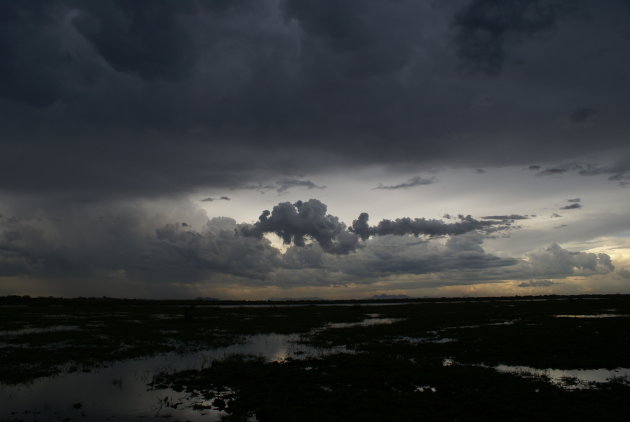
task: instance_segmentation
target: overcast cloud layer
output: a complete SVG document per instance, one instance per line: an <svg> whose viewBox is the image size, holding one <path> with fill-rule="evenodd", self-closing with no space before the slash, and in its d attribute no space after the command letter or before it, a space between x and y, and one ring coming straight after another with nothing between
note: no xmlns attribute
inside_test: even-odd
<svg viewBox="0 0 630 422"><path fill-rule="evenodd" d="M11 192L70 191L78 195L153 195L201 186L241 186L279 172L319 171L331 167L399 163L485 166L550 162L618 149L627 154L628 97L625 93L630 62L627 24L630 8L626 1L613 0L602 3L576 0L495 1L483 0L336 1L332 0L138 1L125 0L93 2L57 0L7 3L1 4L0 55L0 134L3 140L0 167L0 188Z"/></svg>
<svg viewBox="0 0 630 422"><path fill-rule="evenodd" d="M118 280L122 294L126 282L277 286L326 286L390 282L401 287L409 276L421 286L514 281L516 289L558 288L558 279L624 274L602 242L604 236L622 238L627 228L627 188L630 183L630 98L625 91L630 81L630 4L624 0L503 0L207 0L37 0L0 3L0 279L8 280L0 294L15 291L23 280L84 280L89 286ZM496 190L485 202L469 188ZM332 203L353 213L343 218L325 204ZM610 193L595 184L601 179L617 191ZM465 180L452 181L459 170L470 171ZM516 178L529 180L516 189ZM509 177L495 176L505 168Z"/></svg>

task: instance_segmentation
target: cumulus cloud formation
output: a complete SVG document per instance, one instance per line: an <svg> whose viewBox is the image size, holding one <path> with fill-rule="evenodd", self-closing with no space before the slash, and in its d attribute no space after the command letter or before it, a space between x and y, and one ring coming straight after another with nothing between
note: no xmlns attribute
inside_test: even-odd
<svg viewBox="0 0 630 422"><path fill-rule="evenodd" d="M382 220L375 226L369 226L367 223L369 217L367 213L362 213L357 220L353 221L351 231L359 235L362 239L366 239L371 236L396 235L403 236L401 235L427 236L431 237L462 234L478 230L490 232L509 228L510 222L505 220L495 221L483 221L477 220L470 216L458 215L459 221L452 223L446 223L440 220L420 218L413 218L405 217L392 220L386 219Z"/></svg>
<svg viewBox="0 0 630 422"><path fill-rule="evenodd" d="M427 240L410 243L399 230L394 234L381 233L378 237L358 248L360 236L348 230L338 218L327 214L327 206L316 199L303 202L278 204L272 211L263 213L258 223L253 225L239 225L232 218L218 217L204 221L198 218L195 224L167 222L157 214L153 217L145 210L130 208L111 209L106 215L89 209L69 220L55 218L28 218L0 217L0 275L68 279L83 279L86 283L114 279L152 283L198 283L217 273L241 278L242 282L265 285L276 283L276 277L290 277L282 283L331 284L337 279L330 274L344 274L357 282L370 283L383 274L398 273L422 274L456 268L484 268L514 264L513 259L502 259L486 254L481 247L482 236L471 231L473 226L438 227L427 230L432 236L449 233L453 234L443 245L431 243ZM292 245L283 255L262 234L274 232ZM313 280L302 280L299 274L306 270ZM66 234L71 227L81 229L72 231L73 236Z"/></svg>
<svg viewBox="0 0 630 422"><path fill-rule="evenodd" d="M489 232L509 228L511 222L504 219L497 221L483 221L477 220L470 216L458 215L459 221L452 223L446 223L440 220L420 218L413 219L406 217L393 220L384 219L375 226L369 226L369 215L362 212L349 228L336 217L327 213L327 206L317 199L311 199L305 202L299 201L293 204L286 202L276 205L271 211L265 210L261 215L258 222L252 225L244 224L240 225L240 232L245 236L262 238L265 233L274 233L281 237L285 244L293 244L297 246L304 246L307 238L313 239L327 252L344 254L354 250L359 246L358 239L365 240L372 236L396 235L401 236L406 235L435 237L461 234L479 230Z"/></svg>
<svg viewBox="0 0 630 422"><path fill-rule="evenodd" d="M356 248L359 239L353 234L348 232L344 223L340 222L338 218L327 213L327 206L316 199L311 199L305 202L299 201L293 204L286 202L276 205L271 211L265 210L261 215L258 222L252 225L240 225L240 231L245 236L251 236L261 239L265 233L274 233L281 237L285 244L294 244L298 246L304 246L307 237L317 241L320 246L325 250L332 253L348 253Z"/></svg>
<svg viewBox="0 0 630 422"><path fill-rule="evenodd" d="M446 242L439 242L427 241L411 243L403 237L392 235L381 236L370 240L355 254L339 258L331 257L328 262L333 261L336 267L354 278L353 282L371 282L379 277L394 274L408 274L421 275L452 271L480 271L514 265L519 261L512 258L501 258L485 252L482 246L483 237L476 233L469 233L450 237Z"/></svg>
<svg viewBox="0 0 630 422"><path fill-rule="evenodd" d="M414 176L416 177L411 178L406 182L401 183L394 185L380 185L373 189L392 190L403 189L407 189L413 187L425 185L429 185L435 183L435 178L425 179L419 176Z"/></svg>
<svg viewBox="0 0 630 422"><path fill-rule="evenodd" d="M376 226L369 226L367 213L363 213L350 229L336 217L327 213L327 206L315 199L293 203L284 202L263 213L256 224L238 224L232 218L218 217L208 220L192 210L188 213L195 223L170 222L160 213L151 214L147 209L123 206L105 211L89 207L76 214L63 217L64 209L56 216L25 218L0 216L0 274L5 276L30 275L45 277L126 277L148 281L174 281L197 282L211 273L223 273L257 280L279 270L324 268L328 271L359 271L350 263L368 259L349 255L367 254L373 258L385 256L385 251L376 251L385 242L366 242L371 237L388 238L397 245L395 249L406 258L394 259L390 249L388 264L380 258L376 273L404 271L404 266L395 271L395 262L410 261L404 265L410 267L416 250L434 250L425 244L430 239L449 236L444 247L453 255L442 263L429 263L436 259L435 254L417 266L415 272L423 272L459 264L474 267L508 262L488 257L481 248L482 232L506 226L503 222L481 222L469 216L460 216L458 221L446 224L438 220L412 219L383 220ZM283 255L263 236L267 233L275 233L291 246ZM405 235L424 236L425 240L410 243ZM372 264L366 262L364 267L369 269ZM455 251L466 251L458 256Z"/></svg>
<svg viewBox="0 0 630 422"><path fill-rule="evenodd" d="M528 254L525 271L533 275L539 275L543 277L557 276L607 274L613 271L614 267L609 255L602 253L572 252L562 248L558 244L554 243L548 247Z"/></svg>
<svg viewBox="0 0 630 422"><path fill-rule="evenodd" d="M58 233L73 224L53 219L26 219L4 218L0 221L0 276L32 276L64 279L83 278L87 284L92 280L101 280L114 277L151 283L176 282L194 283L202 280L211 273L223 273L255 279L260 279L279 264L279 251L271 246L267 240L235 236L237 225L233 219L222 217L208 220L201 229L193 229L188 223L171 223L161 224L157 219L145 225L150 218L144 213L121 211L110 216L90 217L84 215L83 220L73 222L83 227L80 235L59 237Z"/></svg>
<svg viewBox="0 0 630 422"><path fill-rule="evenodd" d="M350 228L328 213L326 205L316 200L294 203L280 203L270 212L264 212L257 224L240 224L228 217L205 218L191 209L185 221L175 222L150 208L122 206L104 211L88 208L65 219L52 214L47 217L0 217L0 277L73 281L78 285L97 285L103 288L114 282L138 283L148 289L158 289L175 284L193 286L202 283L289 287L300 286L328 286L352 283L356 285L382 282L392 276L417 277L414 285L431 287L505 280L540 280L606 274L614 270L610 255L569 251L556 244L530 253L523 258L496 255L484 249L485 231L495 228L499 221L479 226L477 220L461 216L451 224L422 219L397 219L370 227L367 214L361 214ZM290 245L283 253L265 237L265 233L276 233Z"/></svg>

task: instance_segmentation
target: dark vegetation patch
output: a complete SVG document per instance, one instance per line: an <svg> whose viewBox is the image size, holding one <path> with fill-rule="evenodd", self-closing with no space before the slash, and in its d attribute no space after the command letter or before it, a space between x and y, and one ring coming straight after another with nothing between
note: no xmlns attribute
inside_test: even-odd
<svg viewBox="0 0 630 422"><path fill-rule="evenodd" d="M359 351L373 352L384 349L389 350L398 349L414 357L431 357L437 360L449 355L461 363L474 363L524 365L542 368L550 367L562 369L630 367L630 317L598 318L555 318L560 314L576 314L599 315L614 309L616 314L630 315L630 298L622 296L591 300L582 298L544 301L529 300L506 302L433 303L377 307L371 308L385 317L403 319L392 324L322 330L312 335L304 337L303 341L316 346L325 347L344 345ZM424 339L414 344L405 345L395 340L402 337ZM456 340L451 342L439 343L444 338Z"/></svg>
<svg viewBox="0 0 630 422"><path fill-rule="evenodd" d="M109 362L170 352L185 352L226 346L242 340L245 335L274 332L283 334L305 332L330 322L355 322L364 319L364 309L358 306L333 308L309 306L275 308L263 307L255 308L237 307L195 306L188 302L151 301L143 302L102 299L87 299L65 300L59 299L25 300L26 306L0 306L0 382L7 384L14 384L65 371L87 370L105 365ZM58 330L58 326L73 326L72 330Z"/></svg>
<svg viewBox="0 0 630 422"><path fill-rule="evenodd" d="M487 368L454 365L445 367L434 362L411 361L404 356L383 352L352 355L343 354L310 360L291 360L280 363L234 357L215 363L211 367L198 371L185 371L173 374L161 374L154 379L154 387L168 386L213 401L213 405L229 413L225 420L245 421L253 415L260 421L353 421L482 420L625 420L630 404L627 399L630 388L616 384L607 385L605 390L567 392L552 386L543 380L527 379L499 373Z"/></svg>
<svg viewBox="0 0 630 422"><path fill-rule="evenodd" d="M300 342L316 347L344 346L355 353L269 363L253 357L233 357L199 370L158 374L151 388L168 387L213 400L212 407L227 411L227 420L245 420L255 414L260 421L311 420L556 420L625 420L630 409L630 388L625 380L603 384L592 390L566 391L541 379L528 379L478 366L503 364L565 369L630 367L630 318L624 316L608 318L559 318L555 315L630 315L630 296L601 296L425 301L409 301L396 305L374 302L369 307L354 303L339 303L323 306L313 303L286 303L275 306L247 307L235 302L228 307L202 301L145 301L102 299L56 299L0 298L0 383L15 384L66 371L89 370L115 361L169 352L186 352L226 346L244 340L249 335L269 333L287 334L300 333ZM395 321L390 324L333 328L329 323L354 323L373 318L388 318ZM444 358L452 359L456 364L444 367Z"/></svg>

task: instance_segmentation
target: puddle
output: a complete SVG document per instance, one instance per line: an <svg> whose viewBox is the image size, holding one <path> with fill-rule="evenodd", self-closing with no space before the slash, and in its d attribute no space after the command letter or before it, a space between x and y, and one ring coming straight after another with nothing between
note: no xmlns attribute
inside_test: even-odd
<svg viewBox="0 0 630 422"><path fill-rule="evenodd" d="M630 368L600 369L553 369L551 368L541 369L523 366L497 365L499 366L490 367L501 373L508 373L527 378L546 378L552 384L567 390L588 389L598 388L607 383L617 381L630 386Z"/></svg>
<svg viewBox="0 0 630 422"><path fill-rule="evenodd" d="M524 366L507 365L503 364L494 366L483 364L472 364L471 366L493 369L498 372L510 374L525 378L533 378L546 380L553 385L566 390L572 390L595 389L600 388L605 384L612 382L619 382L630 387L630 368L623 368L607 369L603 368L595 369L565 369L543 368L543 369ZM444 358L441 366L467 365L461 364L451 358Z"/></svg>
<svg viewBox="0 0 630 422"><path fill-rule="evenodd" d="M424 386L415 386L414 392L425 393L425 392L429 392L433 393L437 392L437 388L436 388L432 386L426 385Z"/></svg>
<svg viewBox="0 0 630 422"><path fill-rule="evenodd" d="M489 326L508 326L513 325L519 320L507 320L509 321L505 321L493 323L480 324L451 327L447 327L446 329L471 329Z"/></svg>
<svg viewBox="0 0 630 422"><path fill-rule="evenodd" d="M96 369L88 373L79 372L38 379L30 383L13 386L0 384L0 401L3 405L0 411L0 419L7 418L46 420L53 421L78 418L94 421L162 418L170 416L171 420L208 421L218 421L224 413L213 409L193 410L192 405L204 407L212 404L199 399L188 399L186 393L178 393L170 389L149 390L148 384L158 372L200 369L208 366L215 360L223 359L234 354L240 354L261 356L268 361L281 361L291 358L319 357L334 353L352 353L343 347L321 349L297 343L299 335L260 334L246 338L244 343L231 345L227 347L183 354L171 353L154 357L116 362L105 368Z"/></svg>
<svg viewBox="0 0 630 422"><path fill-rule="evenodd" d="M454 342L458 341L457 339L444 337L445 338L437 337L414 337L400 336L393 339L394 342L402 342L412 344L419 344L428 343L441 344Z"/></svg>
<svg viewBox="0 0 630 422"><path fill-rule="evenodd" d="M56 325L58 326L40 327L31 327L14 330L4 330L0 331L0 337L14 337L22 335L44 333L52 332L73 331L77 331L81 330L78 326L64 325Z"/></svg>
<svg viewBox="0 0 630 422"><path fill-rule="evenodd" d="M625 318L630 317L630 315L626 314L611 314L604 313L600 314L568 314L554 315L555 318L574 318L583 319L581 318L587 319L610 318Z"/></svg>
<svg viewBox="0 0 630 422"><path fill-rule="evenodd" d="M370 318L357 322L331 323L326 324L323 328L346 328L355 327L362 326L360 327L379 325L385 325L393 323L404 320L401 318Z"/></svg>

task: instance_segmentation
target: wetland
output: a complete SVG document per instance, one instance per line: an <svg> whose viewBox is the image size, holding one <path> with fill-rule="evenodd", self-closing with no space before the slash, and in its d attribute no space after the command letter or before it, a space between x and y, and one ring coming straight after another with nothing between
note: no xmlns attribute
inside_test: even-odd
<svg viewBox="0 0 630 422"><path fill-rule="evenodd" d="M269 302L157 301L79 298L75 299L0 297L0 421L139 420L200 421L232 421L535 420L626 420L630 409L630 296L534 297L346 302Z"/></svg>

